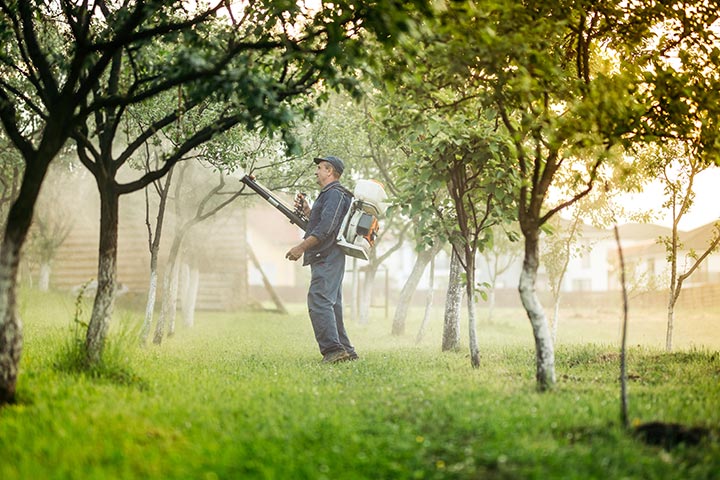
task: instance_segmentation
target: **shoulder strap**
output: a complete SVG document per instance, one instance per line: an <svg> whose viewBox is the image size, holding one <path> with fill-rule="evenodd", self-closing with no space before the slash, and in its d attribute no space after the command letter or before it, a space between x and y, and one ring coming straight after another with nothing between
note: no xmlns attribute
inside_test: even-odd
<svg viewBox="0 0 720 480"><path fill-rule="evenodd" d="M348 189L342 185L338 183L338 184L331 187L331 189L335 189L346 195L350 198L354 198L354 194Z"/></svg>

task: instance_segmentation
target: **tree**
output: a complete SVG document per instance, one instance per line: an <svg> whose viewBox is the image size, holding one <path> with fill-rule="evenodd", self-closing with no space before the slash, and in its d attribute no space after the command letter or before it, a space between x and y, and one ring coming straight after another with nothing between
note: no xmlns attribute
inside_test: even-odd
<svg viewBox="0 0 720 480"><path fill-rule="evenodd" d="M367 263L361 269L364 273L363 283L360 289L359 316L359 323L365 325L369 323L369 317L372 298L373 286L375 282L376 275L382 263L401 247L404 242L406 233L410 226L408 223L400 226L399 231L396 236L392 240L394 243L390 245L387 244L390 239L386 239L382 253L378 255L378 249L377 247L370 250ZM376 241L378 245L382 243L384 238L390 236L387 234L390 230L387 226L397 220L398 218L386 217L384 221L384 229L378 235Z"/></svg>
<svg viewBox="0 0 720 480"><path fill-rule="evenodd" d="M153 343L157 345L161 344L165 333L166 324L170 335L174 334L174 324L177 301L178 281L181 247L185 238L193 227L218 213L222 209L229 205L241 195L242 189L229 193L225 192L226 182L225 175L221 172L219 176L219 181L209 190L203 196L197 204L194 214L189 218L184 219L179 215L178 221L182 222L176 226L176 232L169 252L163 280L163 297L161 311L156 327L153 339ZM220 201L216 200L226 194L230 195ZM183 186L182 182L178 182L178 187Z"/></svg>
<svg viewBox="0 0 720 480"><path fill-rule="evenodd" d="M427 138L423 135L408 138L407 142L417 154L410 153L411 159L404 168L405 189L407 197L403 202L407 205L430 202L441 221L444 237L448 238L465 272L466 297L468 310L471 363L473 367L479 367L479 350L476 336L475 313L475 265L477 251L490 241L490 227L502 221L502 213L510 210L499 206L498 198L512 198L499 196L494 193L502 189L502 184L513 176L503 177L504 172L498 168L499 157L494 153L497 146L486 132L476 124L465 134L468 138L462 142L456 139L448 141L440 135ZM438 195L438 190L443 185L447 191L447 195ZM417 187L417 174L427 189Z"/></svg>
<svg viewBox="0 0 720 480"><path fill-rule="evenodd" d="M492 116L476 99L476 95L469 91L460 50L464 51L469 36L458 38L455 34L459 31L449 27L450 19L443 17L439 23L428 25L421 43L417 44L414 53L417 60L411 67L389 61L385 76L403 79L391 87L394 95L388 96L386 122L390 130L395 132L407 155L407 160L398 167L398 176L402 179L400 204L404 205L408 216L418 219L429 216L438 216L441 232L425 233L431 237L440 233L449 240L464 270L469 330L471 365L478 368L480 362L476 328L476 253L490 243L492 237L490 227L510 219L512 196L508 194L514 181L514 171L502 168L507 142L503 134L499 134Z"/></svg>
<svg viewBox="0 0 720 480"><path fill-rule="evenodd" d="M243 164L250 169L257 163L281 150L282 146L257 132L248 132L235 129L218 135L211 141L204 144L194 152L193 158L201 163L190 163L186 161L170 170L162 181L156 180L151 185L158 196L156 220L153 226L150 221L149 185L145 188L146 198L146 222L150 255L150 278L145 317L140 336L142 344L146 343L153 322L158 278L158 265L161 238L168 200L174 200L176 229L173 247L177 241L177 252L170 257L168 264L178 272L183 269L183 277L187 280L183 285L184 291L181 297L182 310L188 325L193 323L195 302L199 284L199 271L182 262L181 247L193 226L210 218L232 202L220 202L216 199L221 196L232 196L237 199L238 189L211 189L209 198L203 198L198 194L205 189L198 186L207 183L207 173L211 170L218 172L234 169ZM178 286L178 275L173 276L171 271L164 289L162 317L158 324L160 329L158 340L162 340L166 317L170 333L174 327L174 315L175 301L169 298ZM156 170L158 154L162 152L162 146L155 146L152 156L148 147L146 155L145 172L151 172L150 158L154 156ZM174 195L170 195L171 178L175 168L179 166ZM164 144L177 145L177 139L171 135L165 138ZM187 227L183 227L194 216L200 216ZM225 185L225 178L221 173L219 180L221 185ZM202 212L194 211L198 205L202 205ZM214 202L212 210L207 208L210 201ZM185 115L183 121L194 121Z"/></svg>
<svg viewBox="0 0 720 480"><path fill-rule="evenodd" d="M158 266L160 250L160 244L165 217L166 207L171 185L173 171L172 168L164 178L164 181L158 180L152 182L152 186L157 194L158 198L158 202L156 220L153 226L150 221L150 201L149 192L150 186L146 186L145 190L146 202L146 219L145 221L148 232L148 245L150 256L150 276L149 281L145 315L140 334L140 340L141 344L145 344L152 324L157 293L158 279ZM147 163L146 172L151 170L149 163L150 159L149 153L146 158Z"/></svg>
<svg viewBox="0 0 720 480"><path fill-rule="evenodd" d="M666 350L671 351L675 305L680 295L683 283L720 243L720 227L716 227L704 253L691 251L688 256L687 271L678 273L678 253L681 247L677 231L679 221L692 205L694 193L692 189L694 177L712 163L720 165L720 46L716 35L720 24L715 7L710 4L700 4L692 7L668 9L664 23L663 36L659 38L650 60L651 67L646 72L648 87L643 93L649 97L652 107L646 114L647 140L650 144L649 168L663 183L667 200L665 207L671 209L673 224L671 236L663 240L665 244L671 271L666 342Z"/></svg>
<svg viewBox="0 0 720 480"><path fill-rule="evenodd" d="M667 260L670 266L669 291L667 311L666 351L672 351L672 339L675 320L675 307L681 293L684 282L692 275L707 257L717 249L720 244L720 221L715 224L712 235L704 250L698 251L691 249L686 253L683 263L679 253L684 249L679 234L679 225L685 214L689 212L694 202L693 184L697 175L710 166L696 157L688 143L676 142L666 142L651 149L653 158L649 166L659 172L659 178L663 184L666 200L663 206L670 210L672 218L671 236L659 238L664 245L667 253Z"/></svg>
<svg viewBox="0 0 720 480"><path fill-rule="evenodd" d="M411 300L429 263L431 263L442 248L443 244L439 239L436 239L431 246L422 248L417 254L416 259L411 272L401 290L394 315L391 331L392 335L399 336L404 335L407 315Z"/></svg>
<svg viewBox="0 0 720 480"><path fill-rule="evenodd" d="M553 303L553 317L551 327L552 343L556 344L559 319L560 301L565 275L571 259L583 253L583 247L578 245L578 241L581 234L581 215L577 209L569 221L569 225L563 227L561 220L557 217L547 224L553 231L547 233L544 246L541 250L542 260L547 271Z"/></svg>
<svg viewBox="0 0 720 480"><path fill-rule="evenodd" d="M617 70L610 57L603 57L599 44L615 36L625 20L624 14L614 2L583 4L559 1L524 3L488 1L471 4L459 4L453 15L459 38L472 38L463 58L472 58L466 68L466 77L474 92L497 111L498 121L510 140L506 168L513 168L521 178L514 195L517 201L517 216L525 243L523 266L518 288L522 302L532 326L536 349L536 380L539 391L550 389L555 384L554 349L546 317L536 294L536 281L539 264L539 240L541 230L548 220L589 193L601 165L613 158L614 150L638 124L638 116L644 109L633 97L637 81L637 72L631 64ZM548 206L546 200L558 173L572 167L575 188L568 196ZM636 35L622 41L613 42L613 47L619 51L638 39Z"/></svg>
<svg viewBox="0 0 720 480"><path fill-rule="evenodd" d="M78 2L64 1L44 3L0 1L0 35L4 47L0 57L0 123L25 164L21 186L9 212L0 253L0 403L13 401L22 346L21 325L16 313L16 283L20 254L31 222L36 200L51 161L71 137L75 141L81 162L94 174L101 197L101 230L99 246L98 287L85 346L89 364L100 361L114 298L118 199L165 175L186 153L219 133L236 125L261 125L271 131L287 123L292 114L290 100L305 94L322 79L327 88L353 87L346 74L364 55L361 33L375 34L383 41L393 40L398 31L406 27L405 8L415 7L383 1L370 7L349 1L340 8L311 11L301 2L285 4L269 1L252 2L239 11L225 11L226 1L218 1L214 6L191 8L181 1ZM209 99L219 101L205 123L186 133L182 146L162 158L163 167L128 183L119 183L115 174L143 144L190 110L207 108ZM113 152L115 140L129 111L152 99L174 92L183 86L183 102L154 120L152 127L137 134L135 140Z"/></svg>

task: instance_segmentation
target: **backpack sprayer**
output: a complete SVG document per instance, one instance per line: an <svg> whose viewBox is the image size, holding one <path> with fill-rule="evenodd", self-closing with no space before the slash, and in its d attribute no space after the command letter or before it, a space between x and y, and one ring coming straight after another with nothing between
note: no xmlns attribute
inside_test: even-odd
<svg viewBox="0 0 720 480"><path fill-rule="evenodd" d="M368 260L370 250L374 247L379 227L378 218L385 213L387 206L384 202L387 196L382 185L372 180L359 180L353 192L351 204L341 224L337 239L337 243L346 255L361 259ZM257 182L253 176L246 175L240 180L287 217L291 222L299 227L304 231L307 229L308 219L299 206L294 209Z"/></svg>

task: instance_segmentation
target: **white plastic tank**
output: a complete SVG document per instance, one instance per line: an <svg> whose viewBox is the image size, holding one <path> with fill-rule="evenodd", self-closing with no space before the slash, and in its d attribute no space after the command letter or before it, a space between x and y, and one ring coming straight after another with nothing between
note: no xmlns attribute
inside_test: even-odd
<svg viewBox="0 0 720 480"><path fill-rule="evenodd" d="M363 201L372 205L376 208L380 215L384 215L385 211L387 210L388 204L386 203L387 195L382 184L374 180L368 180L362 179L357 181L353 192L356 199Z"/></svg>

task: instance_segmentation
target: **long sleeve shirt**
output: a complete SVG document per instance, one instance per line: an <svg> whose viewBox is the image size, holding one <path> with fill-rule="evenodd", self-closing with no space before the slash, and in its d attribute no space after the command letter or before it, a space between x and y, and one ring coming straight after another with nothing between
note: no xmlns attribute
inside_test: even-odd
<svg viewBox="0 0 720 480"><path fill-rule="evenodd" d="M342 222L351 204L351 194L337 181L333 181L322 189L311 210L304 238L311 236L315 237L320 241L316 246L305 251L303 258L303 265L307 265L324 258L329 250L336 246L336 240Z"/></svg>

